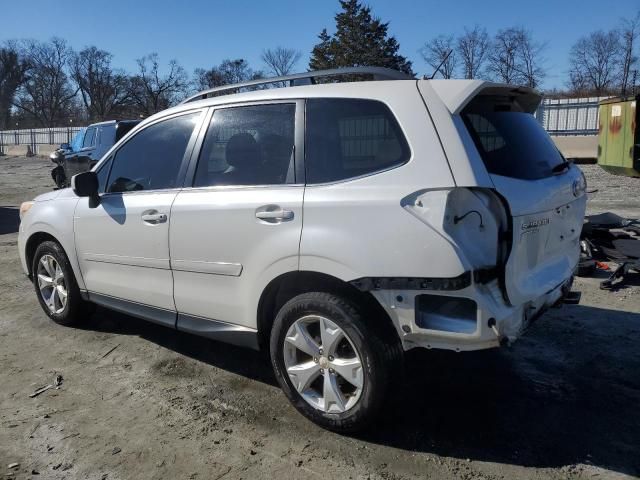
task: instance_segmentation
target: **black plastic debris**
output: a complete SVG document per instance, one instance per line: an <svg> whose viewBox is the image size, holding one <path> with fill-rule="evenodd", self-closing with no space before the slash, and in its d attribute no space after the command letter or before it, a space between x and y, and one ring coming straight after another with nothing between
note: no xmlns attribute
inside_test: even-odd
<svg viewBox="0 0 640 480"><path fill-rule="evenodd" d="M610 212L595 215L586 216L581 235L581 252L577 275L582 276L591 276L595 273L597 261L613 261L618 265L608 278L600 283L600 288L609 290L618 288L626 283L627 277L632 271L640 272L640 221L627 219Z"/></svg>

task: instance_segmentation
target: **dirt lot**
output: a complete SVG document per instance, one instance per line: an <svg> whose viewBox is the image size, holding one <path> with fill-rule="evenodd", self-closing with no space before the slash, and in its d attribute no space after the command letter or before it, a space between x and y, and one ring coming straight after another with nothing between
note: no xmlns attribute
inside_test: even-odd
<svg viewBox="0 0 640 480"><path fill-rule="evenodd" d="M302 418L288 403L276 385L269 366L260 354L180 333L100 308L80 329L64 328L50 322L41 310L28 280L22 275L17 254L17 204L52 188L48 160L0 158L0 373L0 476L9 478L84 479L194 479L315 478L394 479L431 478L498 479L529 478L621 478L640 474L640 282L613 293L598 290L598 279L578 280L577 287L583 291L583 304L550 311L534 325L526 337L509 348L470 354L426 352L408 356L408 384L396 397L377 426L359 437L340 436L321 430ZM585 169L591 188L599 188L590 201L591 211L614 210L640 218L640 180L619 179L588 165ZM64 377L62 385L31 399L28 394L52 381L57 373Z"/></svg>

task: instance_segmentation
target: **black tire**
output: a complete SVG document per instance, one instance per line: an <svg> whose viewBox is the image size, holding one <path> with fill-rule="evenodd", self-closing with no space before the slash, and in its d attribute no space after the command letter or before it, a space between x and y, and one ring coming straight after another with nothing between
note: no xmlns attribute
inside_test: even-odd
<svg viewBox="0 0 640 480"><path fill-rule="evenodd" d="M66 187L66 177L62 166L56 166L52 171L52 176L55 183L57 187L61 189Z"/></svg>
<svg viewBox="0 0 640 480"><path fill-rule="evenodd" d="M384 335L382 329L373 327L365 322L360 308L348 300L337 295L321 292L311 292L296 296L285 304L278 313L272 328L270 340L270 356L277 380L285 394L296 409L310 420L324 428L338 432L354 432L371 425L371 421L378 413L385 402L389 388L393 382L394 375L401 375L402 348L396 335ZM293 385L286 371L284 355L284 343L287 332L295 321L305 316L315 314L324 316L341 328L356 349L363 367L363 386L359 399L352 407L342 413L327 413L310 405L301 395ZM367 318L371 323L381 319Z"/></svg>
<svg viewBox="0 0 640 480"><path fill-rule="evenodd" d="M43 310L52 320L61 325L67 326L76 325L88 315L91 311L91 305L87 302L83 301L72 269L68 259L62 247L56 241L45 241L38 246L33 257L32 266L32 272L33 282L37 297ZM45 255L49 255L53 257L62 270L67 294L67 300L63 310L59 312L54 312L50 310L39 288L38 275L38 266L40 261Z"/></svg>

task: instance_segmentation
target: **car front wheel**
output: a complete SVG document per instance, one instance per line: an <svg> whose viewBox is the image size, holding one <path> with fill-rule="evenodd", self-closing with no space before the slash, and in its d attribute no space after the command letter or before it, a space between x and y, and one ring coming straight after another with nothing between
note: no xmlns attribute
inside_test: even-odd
<svg viewBox="0 0 640 480"><path fill-rule="evenodd" d="M45 241L38 246L33 257L32 270L33 281L37 297L42 308L47 315L56 322L63 325L71 325L77 323L90 310L87 303L82 300L70 263L62 247L56 241Z"/></svg>
<svg viewBox="0 0 640 480"><path fill-rule="evenodd" d="M327 293L313 292L296 296L282 307L273 324L270 346L271 358L278 382L293 405L305 416L321 426L330 430L346 432L362 429L378 412L382 406L401 354L398 340L385 340L378 330L366 324L359 308L345 298ZM374 322L379 319L367 319Z"/></svg>

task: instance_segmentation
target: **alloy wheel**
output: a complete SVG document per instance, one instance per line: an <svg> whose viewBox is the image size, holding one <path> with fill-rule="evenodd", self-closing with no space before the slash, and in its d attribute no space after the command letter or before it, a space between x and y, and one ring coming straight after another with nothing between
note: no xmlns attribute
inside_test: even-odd
<svg viewBox="0 0 640 480"><path fill-rule="evenodd" d="M360 355L343 329L327 318L319 315L308 315L296 320L287 331L283 344L284 362L287 373L294 387L306 402L318 410L327 413L342 413L353 407L358 401L362 393L364 383L362 361Z"/></svg>
<svg viewBox="0 0 640 480"><path fill-rule="evenodd" d="M51 313L58 314L64 311L67 304L68 293L63 271L56 259L52 255L46 254L39 259L37 271L37 278L39 291L42 298Z"/></svg>

